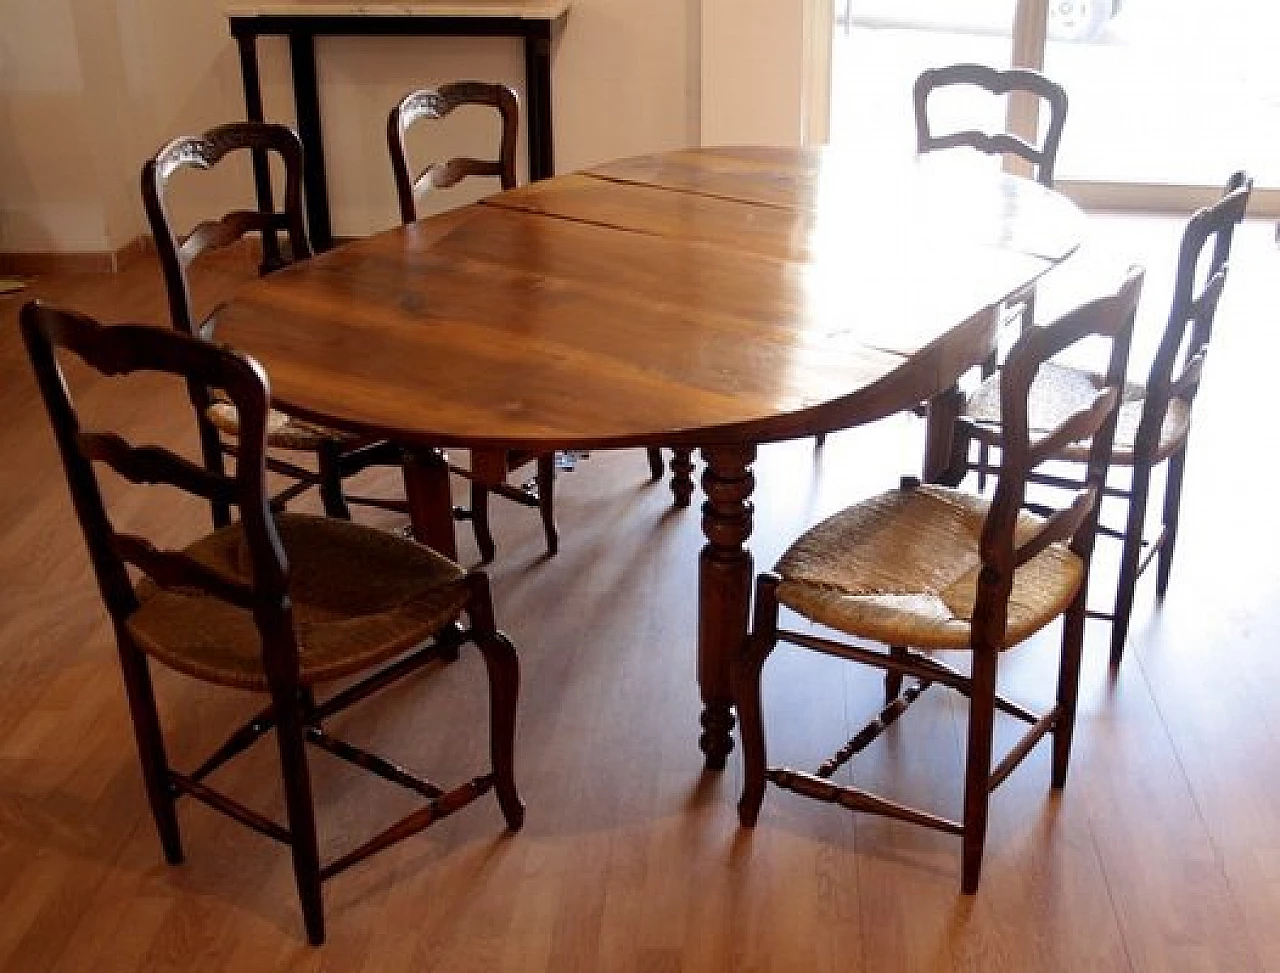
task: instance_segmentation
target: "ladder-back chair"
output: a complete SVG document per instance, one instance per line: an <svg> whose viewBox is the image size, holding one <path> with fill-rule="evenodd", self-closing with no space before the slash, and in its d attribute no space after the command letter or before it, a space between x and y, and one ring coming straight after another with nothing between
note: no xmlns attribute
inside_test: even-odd
<svg viewBox="0 0 1280 973"><path fill-rule="evenodd" d="M1046 734L1053 737L1052 786L1064 787L1074 722L1085 615L1085 593L1110 440L1114 432L1142 274L1134 270L1115 294L1090 302L1051 325L1028 330L1015 345L1001 374L1001 398L1006 411L1001 476L993 500L917 480L844 510L806 532L758 582L752 631L733 667L733 690L741 722L745 776L739 811L743 826L756 825L767 783L851 810L885 815L963 837L962 890L969 894L977 889L985 840L989 795ZM886 707L813 773L767 765L761 694L762 668L779 640L885 670ZM832 781L837 771L875 739L934 682L955 689L970 699L962 816L956 820ZM1054 353L1095 335L1110 343L1110 365L1093 398L1052 429L1033 437L1028 419L1028 391L1038 371ZM996 692L1000 656L1060 617L1064 619L1056 702L1045 715L1036 714ZM1092 442L1085 482L1070 504L1043 519L1024 509L1026 475L1066 443L1088 439ZM997 710L1029 723L1031 728L993 769L993 724ZM827 629L892 648L869 647L778 626L780 604ZM972 663L968 675L936 658L934 652L967 652ZM903 693L903 677L914 679Z"/></svg>
<svg viewBox="0 0 1280 973"><path fill-rule="evenodd" d="M51 421L94 570L115 634L147 793L167 861L176 865L184 859L175 803L187 795L290 847L308 936L316 945L324 940L321 882L494 790L510 829L520 828L524 812L513 779L514 725L519 677L516 651L494 625L487 579L399 536L333 518L272 511L266 487L266 446L270 420L268 381L256 361L171 330L135 325L104 327L84 316L31 302L21 310L21 330ZM486 663L490 696L490 770L448 791L327 733L323 721L436 659L449 659L465 641L475 641ZM218 392L237 409L240 435L234 473L210 470L162 447L132 445L115 432L83 429L59 360L60 351L105 375L132 382L139 373L165 373ZM424 796L426 804L328 864L320 864L306 743ZM193 771L180 772L169 765L150 677L151 659L201 681L266 695L266 706ZM119 528L107 510L95 466L103 464L133 484L162 484L238 509L240 519L179 550L160 550L146 538ZM282 825L208 785L209 775L274 728L283 778L287 823ZM341 690L317 701L319 686L346 679Z"/></svg>
<svg viewBox="0 0 1280 973"><path fill-rule="evenodd" d="M263 274L312 255L304 225L301 189L303 159L301 141L291 129L277 124L242 122L219 126L197 136L184 136L171 141L142 166L141 194L163 272L172 326L181 332L207 340L215 338L217 310L200 320L192 303L191 266L204 255L236 244L251 234L261 234ZM394 443L370 440L272 410L268 416L269 470L293 479L293 484L274 499L278 507L312 486L318 486L327 514L349 520L348 501L407 511L404 502L345 496L342 480L372 466L401 466L402 452ZM171 220L167 186L179 171L210 171L229 157L257 153L280 160L284 177L283 201L280 210L241 209L199 223L182 235ZM194 386L189 390L198 418L205 467L215 472L222 470L225 455L237 452L240 418L230 403ZM316 472L275 455L277 451L315 454ZM226 525L229 516L225 503L213 501L214 526ZM287 251L280 250L277 233L285 236Z"/></svg>
<svg viewBox="0 0 1280 973"><path fill-rule="evenodd" d="M1230 177L1221 199L1191 216L1182 235L1170 312L1161 341L1143 382L1128 382L1110 460L1111 467L1129 467L1128 483L1108 483L1106 495L1123 500L1127 510L1123 529L1102 524L1099 531L1123 542L1113 610L1090 612L1090 616L1112 620L1111 661L1119 666L1125 648L1137 579L1158 555L1156 594L1162 598L1167 590L1176 538L1191 417L1226 276L1234 232L1244 216L1253 181L1240 171ZM952 480L958 480L968 469L990 472L986 451L980 448L977 463L969 462L969 442L988 447L1000 441L1002 413L997 379L989 379L970 396L956 429ZM1091 393L1098 380L1095 373L1049 362L1033 387L1031 413L1035 424L1056 424L1062 415ZM1167 463L1161 529L1152 542L1144 539L1152 474L1156 467ZM1031 481L1074 490L1080 477L1038 470ZM1084 444L1065 445L1056 458L1079 467L1088 457Z"/></svg>

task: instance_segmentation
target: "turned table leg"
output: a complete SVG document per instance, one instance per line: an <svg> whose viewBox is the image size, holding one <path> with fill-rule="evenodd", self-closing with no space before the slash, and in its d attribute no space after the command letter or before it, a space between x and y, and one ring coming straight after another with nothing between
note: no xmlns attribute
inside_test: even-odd
<svg viewBox="0 0 1280 973"><path fill-rule="evenodd" d="M702 452L706 465L702 480L705 497L702 524L707 543L700 554L698 679L704 708L701 718L703 732L699 741L708 769L722 770L733 747L731 732L734 724L729 676L730 659L742 649L747 632L753 569L752 555L744 546L752 531L753 508L750 499L755 483L750 467L757 453L754 445L703 448Z"/></svg>
<svg viewBox="0 0 1280 973"><path fill-rule="evenodd" d="M453 510L447 457L442 449L417 447L406 450L403 473L413 535L416 540L450 559L456 559L457 553L454 532Z"/></svg>

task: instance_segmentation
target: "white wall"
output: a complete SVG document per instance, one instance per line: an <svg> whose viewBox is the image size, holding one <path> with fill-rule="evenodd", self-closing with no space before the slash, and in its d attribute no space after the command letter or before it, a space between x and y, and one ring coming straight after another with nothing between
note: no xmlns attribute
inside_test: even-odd
<svg viewBox="0 0 1280 973"><path fill-rule="evenodd" d="M244 116L237 51L228 34L221 0L3 0L0 14L0 252L112 250L146 232L136 182L142 160L170 138ZM796 80L804 31L798 25L802 0L575 0L552 54L556 165L560 172L616 157L713 141L741 141L731 124L717 126L701 109L704 84L716 94L715 110L732 119L758 115L770 120L761 140L798 141L801 86ZM524 74L520 42L496 38L320 38L317 49L334 233L354 236L392 225L397 217L383 139L386 111L409 88L464 77L504 80L521 91ZM176 187L179 218L248 197L246 167L208 183L193 179ZM267 39L259 45L268 118L293 123L286 43ZM489 138L486 125L462 118L448 136L451 154ZM749 60L733 59L741 37L749 37L756 53ZM779 96L760 114L761 91ZM744 87L733 80L745 72L753 84Z"/></svg>

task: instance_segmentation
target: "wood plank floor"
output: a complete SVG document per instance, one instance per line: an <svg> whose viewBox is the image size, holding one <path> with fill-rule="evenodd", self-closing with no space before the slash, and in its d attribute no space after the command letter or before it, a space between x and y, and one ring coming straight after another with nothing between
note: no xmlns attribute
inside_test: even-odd
<svg viewBox="0 0 1280 973"><path fill-rule="evenodd" d="M666 488L649 483L642 451L594 455L559 481L562 553L546 560L535 513L495 502L498 559L492 570L499 621L519 646L524 668L517 759L529 819L522 834L506 836L495 804L487 800L326 885L329 943L319 951L305 945L287 852L198 805L180 808L188 862L166 867L147 813L112 643L14 324L20 301L39 295L113 319L164 320L157 268L145 262L118 276L36 281L25 294L0 298L0 895L0 970L608 971L614 973L821 971L1280 970L1280 721L1272 679L1280 674L1280 537L1273 409L1280 275L1270 224L1243 229L1199 408L1184 500L1183 537L1167 601L1155 605L1152 578L1142 579L1128 654L1119 673L1108 673L1105 626L1090 622L1076 749L1066 791L1050 793L1047 751L1036 752L995 796L983 884L975 897L959 896L958 840L770 792L754 833L739 831L733 806L741 777L734 757L724 774L701 773L694 666L696 556L702 542L697 511L672 512ZM919 462L920 423L904 418L833 436L821 453L804 441L761 451L754 551L764 567L814 518L891 484ZM482 767L484 698L479 657L466 653L458 664L430 671L336 721L342 734L448 783ZM869 714L881 689L877 674L798 651L780 650L767 671L766 713L775 758L813 766ZM949 812L959 805L964 707L941 690L927 696L851 772L860 781ZM1096 218L1093 245L1044 286L1040 312L1051 313L1080 285L1137 257L1151 266L1138 351L1163 324L1177 221ZM319 756L314 770L324 851L329 855L383 825L411 803L397 790ZM188 767L254 704L251 698L162 673L157 684L174 763ZM191 441L188 413L175 389L157 386L141 396L74 374L88 410L121 413L128 428L153 439ZM114 489L122 518L170 544L205 527L206 511L180 497L143 495ZM1007 656L1001 679L1011 695L1035 704L1050 698L1054 667L1051 637ZM272 747L260 745L217 782L276 816L281 804ZM232 285L242 267L225 267L201 282L209 300ZM397 492L395 474L371 473L360 486ZM1105 541L1097 575L1099 594L1114 575ZM363 521L394 526L395 515L360 511ZM462 559L476 558L464 530Z"/></svg>

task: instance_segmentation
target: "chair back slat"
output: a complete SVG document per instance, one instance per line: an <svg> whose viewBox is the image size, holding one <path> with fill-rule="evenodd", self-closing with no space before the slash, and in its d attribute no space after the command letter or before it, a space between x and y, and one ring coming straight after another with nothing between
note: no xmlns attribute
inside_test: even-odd
<svg viewBox="0 0 1280 973"><path fill-rule="evenodd" d="M192 586L255 612L258 621L276 619L282 629L291 629L287 596L288 566L269 508L266 480L266 432L269 397L266 377L255 361L229 350L167 329L138 325L103 326L86 316L31 301L20 311L22 333L55 434L73 498L107 608L118 622L128 618L139 604L124 565L133 564L161 586ZM240 416L240 442L234 476L209 472L161 446L132 446L115 432L83 431L56 352L64 349L103 375L128 377L138 373L165 373L223 392ZM181 552L158 551L148 540L117 531L108 514L94 466L99 461L136 483L165 483L206 498L237 504L249 559L249 583L225 578Z"/></svg>
<svg viewBox="0 0 1280 973"><path fill-rule="evenodd" d="M255 605L254 590L252 586L236 579L224 576L198 561L180 552L158 550L149 540L132 534L114 533L112 537L112 548L121 560L138 568L162 588L171 589L195 588L247 610L253 610Z"/></svg>
<svg viewBox="0 0 1280 973"><path fill-rule="evenodd" d="M228 246L255 232L274 231L288 231L288 220L284 214L274 213L265 214L256 211L236 210L217 220L209 220L198 223L181 241L179 247L179 258L184 266L188 266L202 254Z"/></svg>
<svg viewBox="0 0 1280 973"><path fill-rule="evenodd" d="M211 472L183 457L158 446L133 446L116 433L81 433L76 436L80 449L89 460L103 463L131 482L137 484L152 484L165 483L212 501L235 503L237 493L234 481L227 476Z"/></svg>
<svg viewBox="0 0 1280 973"><path fill-rule="evenodd" d="M1015 569L1056 541L1064 541L1088 565L1091 557L1098 513L1124 385L1133 326L1143 281L1143 271L1133 268L1115 293L1090 301L1049 325L1028 329L1011 350L1001 370L1001 465L997 487L980 537L980 555L982 563L973 618L975 636L994 645L1003 644L1010 593ZM1031 387L1044 362L1088 338L1101 338L1110 344L1109 365L1094 400L1033 440L1029 414ZM1031 537L1019 539L1019 525L1026 503L1026 487L1029 473L1052 456L1060 442L1090 441L1090 449L1084 482L1065 508L1049 517Z"/></svg>
<svg viewBox="0 0 1280 973"><path fill-rule="evenodd" d="M1038 72L1027 69L998 70L984 65L964 63L926 70L916 80L913 91L917 145L919 154L959 147L968 147L987 155L1012 155L1022 158L1033 166L1036 180L1046 186L1052 186L1057 155L1067 114L1068 101L1065 89ZM1035 144L1010 132L991 133L973 129L938 134L932 128L928 106L930 96L939 90L959 86L975 87L996 96L1020 92L1035 96L1049 107L1049 119L1042 142Z"/></svg>
<svg viewBox="0 0 1280 973"><path fill-rule="evenodd" d="M1202 378L1204 363L1207 357L1208 347L1202 347L1187 362L1179 376L1171 381L1169 387L1169 398L1177 397L1189 401L1194 398Z"/></svg>
<svg viewBox="0 0 1280 973"><path fill-rule="evenodd" d="M439 163L429 165L415 181L413 188L415 198L430 189L449 188L470 177L501 177L503 173L501 161L486 161L463 157L459 157Z"/></svg>
<svg viewBox="0 0 1280 973"><path fill-rule="evenodd" d="M1101 388L1091 404L1073 413L1053 429L1032 440L1028 453L1028 467L1034 468L1055 457L1067 446L1087 440L1101 425L1111 411L1117 407L1122 398L1120 390L1112 388Z"/></svg>
<svg viewBox="0 0 1280 973"><path fill-rule="evenodd" d="M388 147L402 220L407 225L418 218L417 198L429 190L450 187L470 176L498 177L502 190L516 186L515 156L519 119L519 103L517 94L506 85L474 81L459 81L428 89L420 89L407 94L390 112L387 124ZM493 160L461 158L433 162L416 169L409 161L407 134L420 120L439 120L463 105L489 107L497 110L501 121L501 131L497 158Z"/></svg>
<svg viewBox="0 0 1280 973"><path fill-rule="evenodd" d="M1022 566L1054 543L1073 538L1100 499L1100 490L1093 485L1077 493L1072 503L1066 508L1054 511L1047 517L1038 531L1032 538L1016 546L1014 553L1015 566Z"/></svg>

